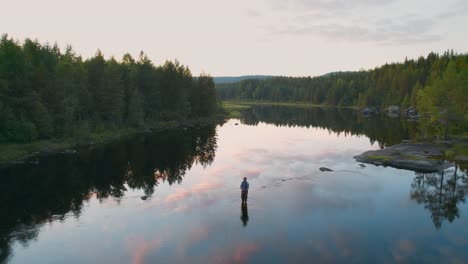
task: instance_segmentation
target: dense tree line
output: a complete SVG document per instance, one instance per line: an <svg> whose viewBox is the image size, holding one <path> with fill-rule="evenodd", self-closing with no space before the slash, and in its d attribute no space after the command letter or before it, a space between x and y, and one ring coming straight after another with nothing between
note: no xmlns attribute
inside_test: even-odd
<svg viewBox="0 0 468 264"><path fill-rule="evenodd" d="M4 34L0 41L0 142L25 142L41 139L81 136L103 128L133 127L150 126L156 122L210 116L216 112L216 92L212 78L204 73L198 78L193 77L188 67L182 65L177 61L173 62L169 61L160 66L155 66L142 51L137 60L128 54L124 55L120 62L113 58L106 59L99 50L94 57L85 60L74 52L69 45L63 53L56 45L42 44L27 38L22 44Z"/></svg>
<svg viewBox="0 0 468 264"><path fill-rule="evenodd" d="M405 107L409 106L418 107L418 93L430 86L434 85L441 80L452 63L454 75L463 75L465 79L468 75L468 54L456 55L452 51L439 55L431 52L426 58L421 57L416 60L406 60L402 63L396 63L386 64L373 70L353 72L337 72L318 77L274 77L262 80L254 79L244 80L236 83L218 84L217 89L219 97L224 100L257 100L291 102L303 102L336 106L382 106L397 105ZM467 108L462 99L452 103L462 102L458 104ZM468 92L466 82L464 82L465 97Z"/></svg>

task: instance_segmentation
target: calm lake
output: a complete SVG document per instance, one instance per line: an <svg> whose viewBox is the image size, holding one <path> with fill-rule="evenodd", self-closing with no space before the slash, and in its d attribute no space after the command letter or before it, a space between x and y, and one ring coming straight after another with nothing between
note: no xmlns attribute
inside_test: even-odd
<svg viewBox="0 0 468 264"><path fill-rule="evenodd" d="M232 119L221 125L199 129L177 130L138 135L104 146L81 149L76 153L44 157L0 169L0 262L11 263L314 263L468 263L468 207L465 202L468 191L466 168L451 167L443 173L427 174L357 163L352 157L365 151L398 143L417 134L416 123L384 117L365 118L353 110L323 110L319 108L302 108L262 106L245 110L242 120ZM247 206L241 206L239 186L243 177L248 177L250 188ZM319 167L329 167L333 172L320 172Z"/></svg>

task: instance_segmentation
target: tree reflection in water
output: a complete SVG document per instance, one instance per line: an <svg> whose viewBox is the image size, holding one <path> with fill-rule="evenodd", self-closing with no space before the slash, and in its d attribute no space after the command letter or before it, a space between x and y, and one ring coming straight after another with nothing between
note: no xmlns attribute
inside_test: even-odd
<svg viewBox="0 0 468 264"><path fill-rule="evenodd" d="M0 209L2 213L0 220L0 263L7 262L11 252L11 247L14 241L27 245L30 240L38 236L39 228L42 224L56 220L65 219L70 212L76 217L80 216L84 202L95 196L101 201L106 198L112 197L118 201L123 197L127 188L144 190L145 196L149 196L153 194L157 185L161 182L172 184L181 182L186 172L196 163L207 166L213 162L217 146L216 126L211 126L200 129L186 130L177 130L141 135L92 149L80 149L77 155L63 155L44 157L40 158L38 164L30 163L22 164L0 169Z"/></svg>
<svg viewBox="0 0 468 264"><path fill-rule="evenodd" d="M262 106L255 106L241 110L243 115L241 119L242 123L249 125L256 125L260 122L281 126L296 127L294 126L323 128L338 134L353 135L359 136L364 135L370 139L371 144L378 143L380 147L384 147L400 143L405 139L414 138L418 132L417 123L413 122L408 122L404 117L398 118L391 118L385 115L376 115L371 118L363 116L360 112L352 109L334 109L315 107L301 107L271 106L266 105Z"/></svg>
<svg viewBox="0 0 468 264"><path fill-rule="evenodd" d="M468 179L466 173L460 172L458 166L454 169L438 173L416 173L416 175L411 186L411 198L420 204L424 204L425 209L429 210L434 224L437 229L441 228L443 222L447 219L450 223L459 217L459 210L458 205L465 202L465 197L468 192Z"/></svg>
<svg viewBox="0 0 468 264"><path fill-rule="evenodd" d="M151 134L140 135L104 146L98 146L93 149L80 149L77 155L65 155L44 157L39 160L39 164L19 164L11 167L0 169L0 209L2 213L0 220L0 262L7 262L12 252L12 244L16 242L27 244L38 236L39 226L45 223L66 218L70 213L77 217L81 215L83 204L94 196L101 200L111 197L118 201L124 197L127 188L143 190L146 197L151 196L157 190L156 186L161 182L180 183L188 170L197 163L207 167L213 162L217 146L216 126L201 129L169 131ZM418 132L416 124L407 122L403 119L390 119L381 115L370 119L364 117L354 110L325 110L320 108L270 107L265 106L246 109L241 122L248 125L253 125L264 122L280 126L319 127L339 134L366 135L372 143L377 142L381 147L398 143L403 139L413 138ZM417 173L411 186L411 198L429 209L435 228L440 228L445 220L452 222L459 216L459 204L465 201L465 196L468 191L468 181L466 173L457 168L441 173L425 174ZM240 219L245 227L249 220L248 207L241 207Z"/></svg>

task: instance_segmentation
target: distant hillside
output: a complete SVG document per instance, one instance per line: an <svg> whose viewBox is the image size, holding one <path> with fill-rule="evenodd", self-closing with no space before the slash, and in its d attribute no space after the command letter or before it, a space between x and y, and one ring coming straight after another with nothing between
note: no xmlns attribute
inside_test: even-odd
<svg viewBox="0 0 468 264"><path fill-rule="evenodd" d="M371 70L331 72L318 77L290 77L276 76L272 78L257 80L244 80L234 83L225 83L216 85L218 97L223 100L251 100L281 102L305 102L319 105L342 106L387 106L396 105L404 107L427 107L428 102L439 108L441 103L435 99L446 100L446 98L461 100L464 95L468 95L468 88L466 84L468 79L468 54L456 54L448 51L441 55L432 52L425 57L420 57L416 59L405 59L404 62L385 64ZM460 108L460 112L466 111L466 103L461 102L450 104ZM429 101L420 101L423 96ZM457 85L448 84L452 82Z"/></svg>
<svg viewBox="0 0 468 264"><path fill-rule="evenodd" d="M330 72L316 77L328 77L341 74L352 73L352 71L337 71L335 72Z"/></svg>
<svg viewBox="0 0 468 264"><path fill-rule="evenodd" d="M248 75L244 76L225 76L213 77L215 84L229 83L233 83L241 81L247 79L267 79L272 77L274 76L266 75Z"/></svg>

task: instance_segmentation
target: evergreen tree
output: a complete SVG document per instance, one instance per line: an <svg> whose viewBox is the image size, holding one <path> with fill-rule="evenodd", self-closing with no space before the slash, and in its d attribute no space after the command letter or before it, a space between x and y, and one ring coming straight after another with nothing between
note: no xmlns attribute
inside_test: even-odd
<svg viewBox="0 0 468 264"><path fill-rule="evenodd" d="M0 142L24 142L55 137L85 137L94 130L105 128L109 129L121 127L126 125L136 127L149 126L161 120L182 120L190 116L207 116L215 113L216 97L213 81L210 77L202 78L201 86L193 85L199 81L193 78L189 69L177 61L173 62L168 61L161 66L155 66L142 51L137 62L127 53L120 62L112 58L106 60L99 49L94 57L84 61L68 46L63 54L56 44L52 46L42 45L37 41L26 39L22 45L4 34L0 41ZM192 106L193 99L198 97L198 106ZM201 94L194 94L195 90Z"/></svg>

